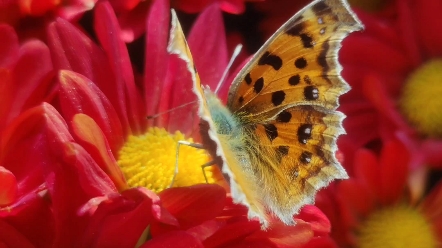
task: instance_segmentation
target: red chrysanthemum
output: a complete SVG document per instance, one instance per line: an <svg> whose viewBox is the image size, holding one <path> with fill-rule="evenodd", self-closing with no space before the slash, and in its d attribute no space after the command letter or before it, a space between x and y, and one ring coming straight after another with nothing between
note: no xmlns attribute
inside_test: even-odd
<svg viewBox="0 0 442 248"><path fill-rule="evenodd" d="M410 153L399 140L384 142L384 146L379 156L367 149L361 149L357 151L354 161L354 176L348 180L341 182L325 192L318 197L317 205L324 211L331 221L333 227L332 234L333 239L339 247L438 247L442 242L442 214L440 205L442 200L442 181L433 187L429 193L411 194L427 182L410 180L414 176L410 166Z"/></svg>
<svg viewBox="0 0 442 248"><path fill-rule="evenodd" d="M440 70L441 66L440 57L442 53L442 37L438 31L442 29L435 13L442 5L441 1L396 1L395 12L383 17L370 15L362 12L357 12L365 26L365 31L353 35L344 41L340 59L344 68L343 75L353 89L342 97L341 109L347 116L344 125L349 135L340 138L340 148L346 151L347 161L352 161L351 155L354 150L362 146L372 146L380 139L400 138L412 151L412 167L427 164L438 166L442 165L442 157L440 152L442 145L440 127L442 123L441 102L438 96L442 91L439 83L441 76ZM351 170L351 166L346 166Z"/></svg>

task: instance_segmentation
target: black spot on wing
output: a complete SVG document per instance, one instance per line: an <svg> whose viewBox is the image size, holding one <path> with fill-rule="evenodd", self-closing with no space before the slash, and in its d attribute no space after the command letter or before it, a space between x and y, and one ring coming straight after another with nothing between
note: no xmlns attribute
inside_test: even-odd
<svg viewBox="0 0 442 248"><path fill-rule="evenodd" d="M317 88L313 86L308 86L304 88L304 95L305 99L310 101L317 100L319 97L319 92L318 88Z"/></svg>
<svg viewBox="0 0 442 248"><path fill-rule="evenodd" d="M279 106L284 100L285 98L285 94L286 95L284 91L277 91L272 93L272 102L274 106Z"/></svg>
<svg viewBox="0 0 442 248"><path fill-rule="evenodd" d="M279 70L282 66L282 60L279 56L269 53L271 52L266 51L261 57L258 62L258 65L268 65L272 66L274 70Z"/></svg>
<svg viewBox="0 0 442 248"><path fill-rule="evenodd" d="M305 164L307 164L311 162L312 156L313 154L307 151L304 151L300 156L300 161Z"/></svg>
<svg viewBox="0 0 442 248"><path fill-rule="evenodd" d="M312 6L312 9L314 13L318 16L326 14L332 13L332 11L331 9L325 2L321 1Z"/></svg>
<svg viewBox="0 0 442 248"><path fill-rule="evenodd" d="M253 87L254 87L255 94L256 93L258 94L263 88L264 84L264 80L262 77L258 79L255 83Z"/></svg>
<svg viewBox="0 0 442 248"><path fill-rule="evenodd" d="M253 82L252 81L251 76L249 72L245 77L244 80L248 86L249 85Z"/></svg>
<svg viewBox="0 0 442 248"><path fill-rule="evenodd" d="M303 144L307 144L308 140L311 139L312 131L312 125L310 124L303 124L298 128L297 133L299 143Z"/></svg>
<svg viewBox="0 0 442 248"><path fill-rule="evenodd" d="M270 141L273 141L277 136L278 138L278 132L276 126L272 124L265 124L267 125L263 125L265 129L266 134Z"/></svg>
<svg viewBox="0 0 442 248"><path fill-rule="evenodd" d="M290 112L286 111L281 111L283 112L279 113L276 119L277 122L287 123L290 122L291 118L292 118L292 114Z"/></svg>
<svg viewBox="0 0 442 248"><path fill-rule="evenodd" d="M289 78L289 80L288 80L290 85L294 86L298 84L299 84L300 80L300 77L298 73L297 75L295 75Z"/></svg>
<svg viewBox="0 0 442 248"><path fill-rule="evenodd" d="M297 58L294 63L296 67L296 68L300 69L304 69L307 65L307 60L303 57L299 57L301 58Z"/></svg>

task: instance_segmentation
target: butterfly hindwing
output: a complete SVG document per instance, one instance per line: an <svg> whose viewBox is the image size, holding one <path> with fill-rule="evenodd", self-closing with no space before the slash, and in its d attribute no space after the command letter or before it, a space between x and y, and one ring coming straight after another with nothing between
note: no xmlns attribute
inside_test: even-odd
<svg viewBox="0 0 442 248"><path fill-rule="evenodd" d="M314 193L319 189L329 184L332 180L347 178L347 174L340 164L335 160L336 144L336 139L343 131L341 123L344 116L338 112L315 106L302 105L293 107L280 112L271 122L253 125L255 139L259 141L259 145L250 148L251 158L259 163L263 169L256 174L263 174L259 179L261 183L260 201L264 202L280 219L289 224L293 221L292 217L303 205L314 202Z"/></svg>
<svg viewBox="0 0 442 248"><path fill-rule="evenodd" d="M273 110L279 110L291 105L304 104L318 105L330 109L335 109L338 105L337 101L339 96L349 90L348 86L341 78L339 74L341 69L337 61L337 53L343 38L350 32L361 28L361 24L349 11L349 7L340 0L325 0L321 1L315 1L300 11L278 30L264 45L257 53L247 66L246 65L236 78L231 88L228 103L229 108L234 112L245 112L251 115L261 115Z"/></svg>

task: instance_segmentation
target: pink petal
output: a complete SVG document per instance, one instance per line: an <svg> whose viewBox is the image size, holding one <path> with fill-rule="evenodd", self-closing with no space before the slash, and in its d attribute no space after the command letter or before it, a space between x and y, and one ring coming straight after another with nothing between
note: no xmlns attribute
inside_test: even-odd
<svg viewBox="0 0 442 248"><path fill-rule="evenodd" d="M106 97L96 85L83 75L67 70L60 71L57 79L60 86L60 103L63 114L67 121L71 121L74 115L79 113L83 113L93 118L103 132L114 154L116 154L124 142L124 138L119 118L112 105Z"/></svg>

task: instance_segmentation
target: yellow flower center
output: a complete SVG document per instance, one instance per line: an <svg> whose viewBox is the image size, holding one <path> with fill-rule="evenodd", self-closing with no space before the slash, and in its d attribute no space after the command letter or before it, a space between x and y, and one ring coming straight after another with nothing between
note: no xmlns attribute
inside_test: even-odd
<svg viewBox="0 0 442 248"><path fill-rule="evenodd" d="M172 187L188 186L206 182L201 166L211 160L205 150L195 148L183 145L180 146L178 162L178 172L174 180L173 177L175 173L176 153L178 141L184 141L193 142L192 139L185 139L184 135L178 131L174 134L169 134L166 130L154 127L149 129L143 136L130 136L125 144L119 153L119 158L118 163L125 176L127 182L130 187L145 187L155 192L160 192L169 187L173 181ZM222 177L216 166L211 166L204 169L209 184L218 181Z"/></svg>
<svg viewBox="0 0 442 248"><path fill-rule="evenodd" d="M383 248L387 247L392 248L414 247L425 248L433 248L437 247L437 240L435 236L430 222L416 209L406 205L398 205L373 212L365 221L359 230L358 241L358 247L363 248Z"/></svg>
<svg viewBox="0 0 442 248"><path fill-rule="evenodd" d="M437 60L431 60L421 66L411 74L404 85L402 95L399 101L399 105L402 112L407 118L416 128L420 133L433 137L442 137L442 110L442 59Z"/></svg>

